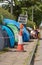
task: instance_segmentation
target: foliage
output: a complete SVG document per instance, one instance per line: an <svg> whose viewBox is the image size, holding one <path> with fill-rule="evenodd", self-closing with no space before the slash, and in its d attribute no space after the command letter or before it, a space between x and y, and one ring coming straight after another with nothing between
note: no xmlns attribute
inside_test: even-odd
<svg viewBox="0 0 42 65"><path fill-rule="evenodd" d="M39 26L42 20L42 1L40 0L23 0L17 1L19 0L14 0L15 4L15 6L13 6L13 14L16 18L17 20L20 13L25 14L25 11L27 11L28 15L28 18L31 22L32 20L32 5L33 7L33 20L37 25L38 26ZM9 16L7 14L4 15L6 15L8 16L4 16L7 18L7 17L12 19L14 18L10 16L10 13ZM9 10L10 12L10 7ZM8 8L7 6L6 8ZM24 10L24 8L25 8L25 9ZM26 9L26 8L27 8L28 9Z"/></svg>
<svg viewBox="0 0 42 65"><path fill-rule="evenodd" d="M0 8L0 14L4 16L4 18L14 19L14 16L10 14L7 10L5 10L2 8Z"/></svg>
<svg viewBox="0 0 42 65"><path fill-rule="evenodd" d="M9 11L2 9L4 8L0 8L0 25L2 22L3 18L15 19L15 17L8 12Z"/></svg>
<svg viewBox="0 0 42 65"><path fill-rule="evenodd" d="M42 4L41 0L24 0L20 1L14 0L15 2L15 6L16 4L15 8L17 5L20 6L21 10L22 8L21 13L24 13L24 9L22 9L23 7L27 8L28 16L28 18L31 22L32 20L32 5L34 9L33 12L34 10L33 14L34 18L33 16L34 20L33 18L34 22L36 22L37 26L39 26L41 22L42 18ZM19 13L20 10L17 8ZM18 13L18 15L20 14Z"/></svg>
<svg viewBox="0 0 42 65"><path fill-rule="evenodd" d="M34 24L36 27L36 23L31 21L28 21L26 25L28 27L34 28Z"/></svg>
<svg viewBox="0 0 42 65"><path fill-rule="evenodd" d="M2 15L0 15L0 24L2 24L2 19L3 21Z"/></svg>

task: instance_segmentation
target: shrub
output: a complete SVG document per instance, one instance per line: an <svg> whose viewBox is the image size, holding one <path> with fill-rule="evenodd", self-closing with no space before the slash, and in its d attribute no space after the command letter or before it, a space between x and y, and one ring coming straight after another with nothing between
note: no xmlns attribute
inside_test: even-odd
<svg viewBox="0 0 42 65"><path fill-rule="evenodd" d="M34 28L34 24L36 27L36 23L31 21L28 21L26 25L28 27Z"/></svg>
<svg viewBox="0 0 42 65"><path fill-rule="evenodd" d="M0 24L2 21L2 17L11 19L15 19L15 17L6 10L5 10L2 8L0 8Z"/></svg>

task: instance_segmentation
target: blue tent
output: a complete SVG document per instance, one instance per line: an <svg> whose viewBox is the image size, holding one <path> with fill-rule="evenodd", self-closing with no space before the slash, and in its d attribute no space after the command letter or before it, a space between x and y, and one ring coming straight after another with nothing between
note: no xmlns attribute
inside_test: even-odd
<svg viewBox="0 0 42 65"><path fill-rule="evenodd" d="M15 20L8 19L4 19L3 22L5 24L14 24L19 30L20 28L20 23L15 21ZM27 31L25 27L23 29L23 41L27 42L28 40L29 42L30 36L30 35L28 31Z"/></svg>
<svg viewBox="0 0 42 65"><path fill-rule="evenodd" d="M2 26L2 30L5 30L6 31L8 36L9 36L10 43L10 47L14 47L15 43L15 39L12 31L6 26Z"/></svg>

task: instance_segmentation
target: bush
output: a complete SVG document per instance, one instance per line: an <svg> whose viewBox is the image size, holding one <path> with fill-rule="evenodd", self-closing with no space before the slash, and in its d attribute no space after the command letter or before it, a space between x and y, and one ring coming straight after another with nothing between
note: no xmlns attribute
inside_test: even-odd
<svg viewBox="0 0 42 65"><path fill-rule="evenodd" d="M2 15L4 18L15 19L15 17L8 12L9 11L2 9L4 8L0 8L0 24L2 21Z"/></svg>
<svg viewBox="0 0 42 65"><path fill-rule="evenodd" d="M0 24L2 24L3 17L2 19L2 17L4 16L0 15Z"/></svg>
<svg viewBox="0 0 42 65"><path fill-rule="evenodd" d="M36 23L31 21L28 21L26 25L28 27L34 28L34 24L36 27Z"/></svg>

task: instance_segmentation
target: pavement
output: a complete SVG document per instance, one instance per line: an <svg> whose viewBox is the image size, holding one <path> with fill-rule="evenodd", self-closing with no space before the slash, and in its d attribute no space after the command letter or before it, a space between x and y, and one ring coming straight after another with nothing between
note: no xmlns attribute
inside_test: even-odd
<svg viewBox="0 0 42 65"><path fill-rule="evenodd" d="M41 31L41 37L39 43L39 45L37 51L35 55L34 64L32 65L42 65L42 29Z"/></svg>
<svg viewBox="0 0 42 65"><path fill-rule="evenodd" d="M37 43L37 40L33 39L34 40L30 40L30 42L24 42L24 50L26 51L22 52L17 52L16 50L18 49L15 48L11 49L10 48L8 52L1 54L0 55L0 65L27 65L28 61L29 60L31 56L29 55L32 55L32 52L35 47Z"/></svg>

